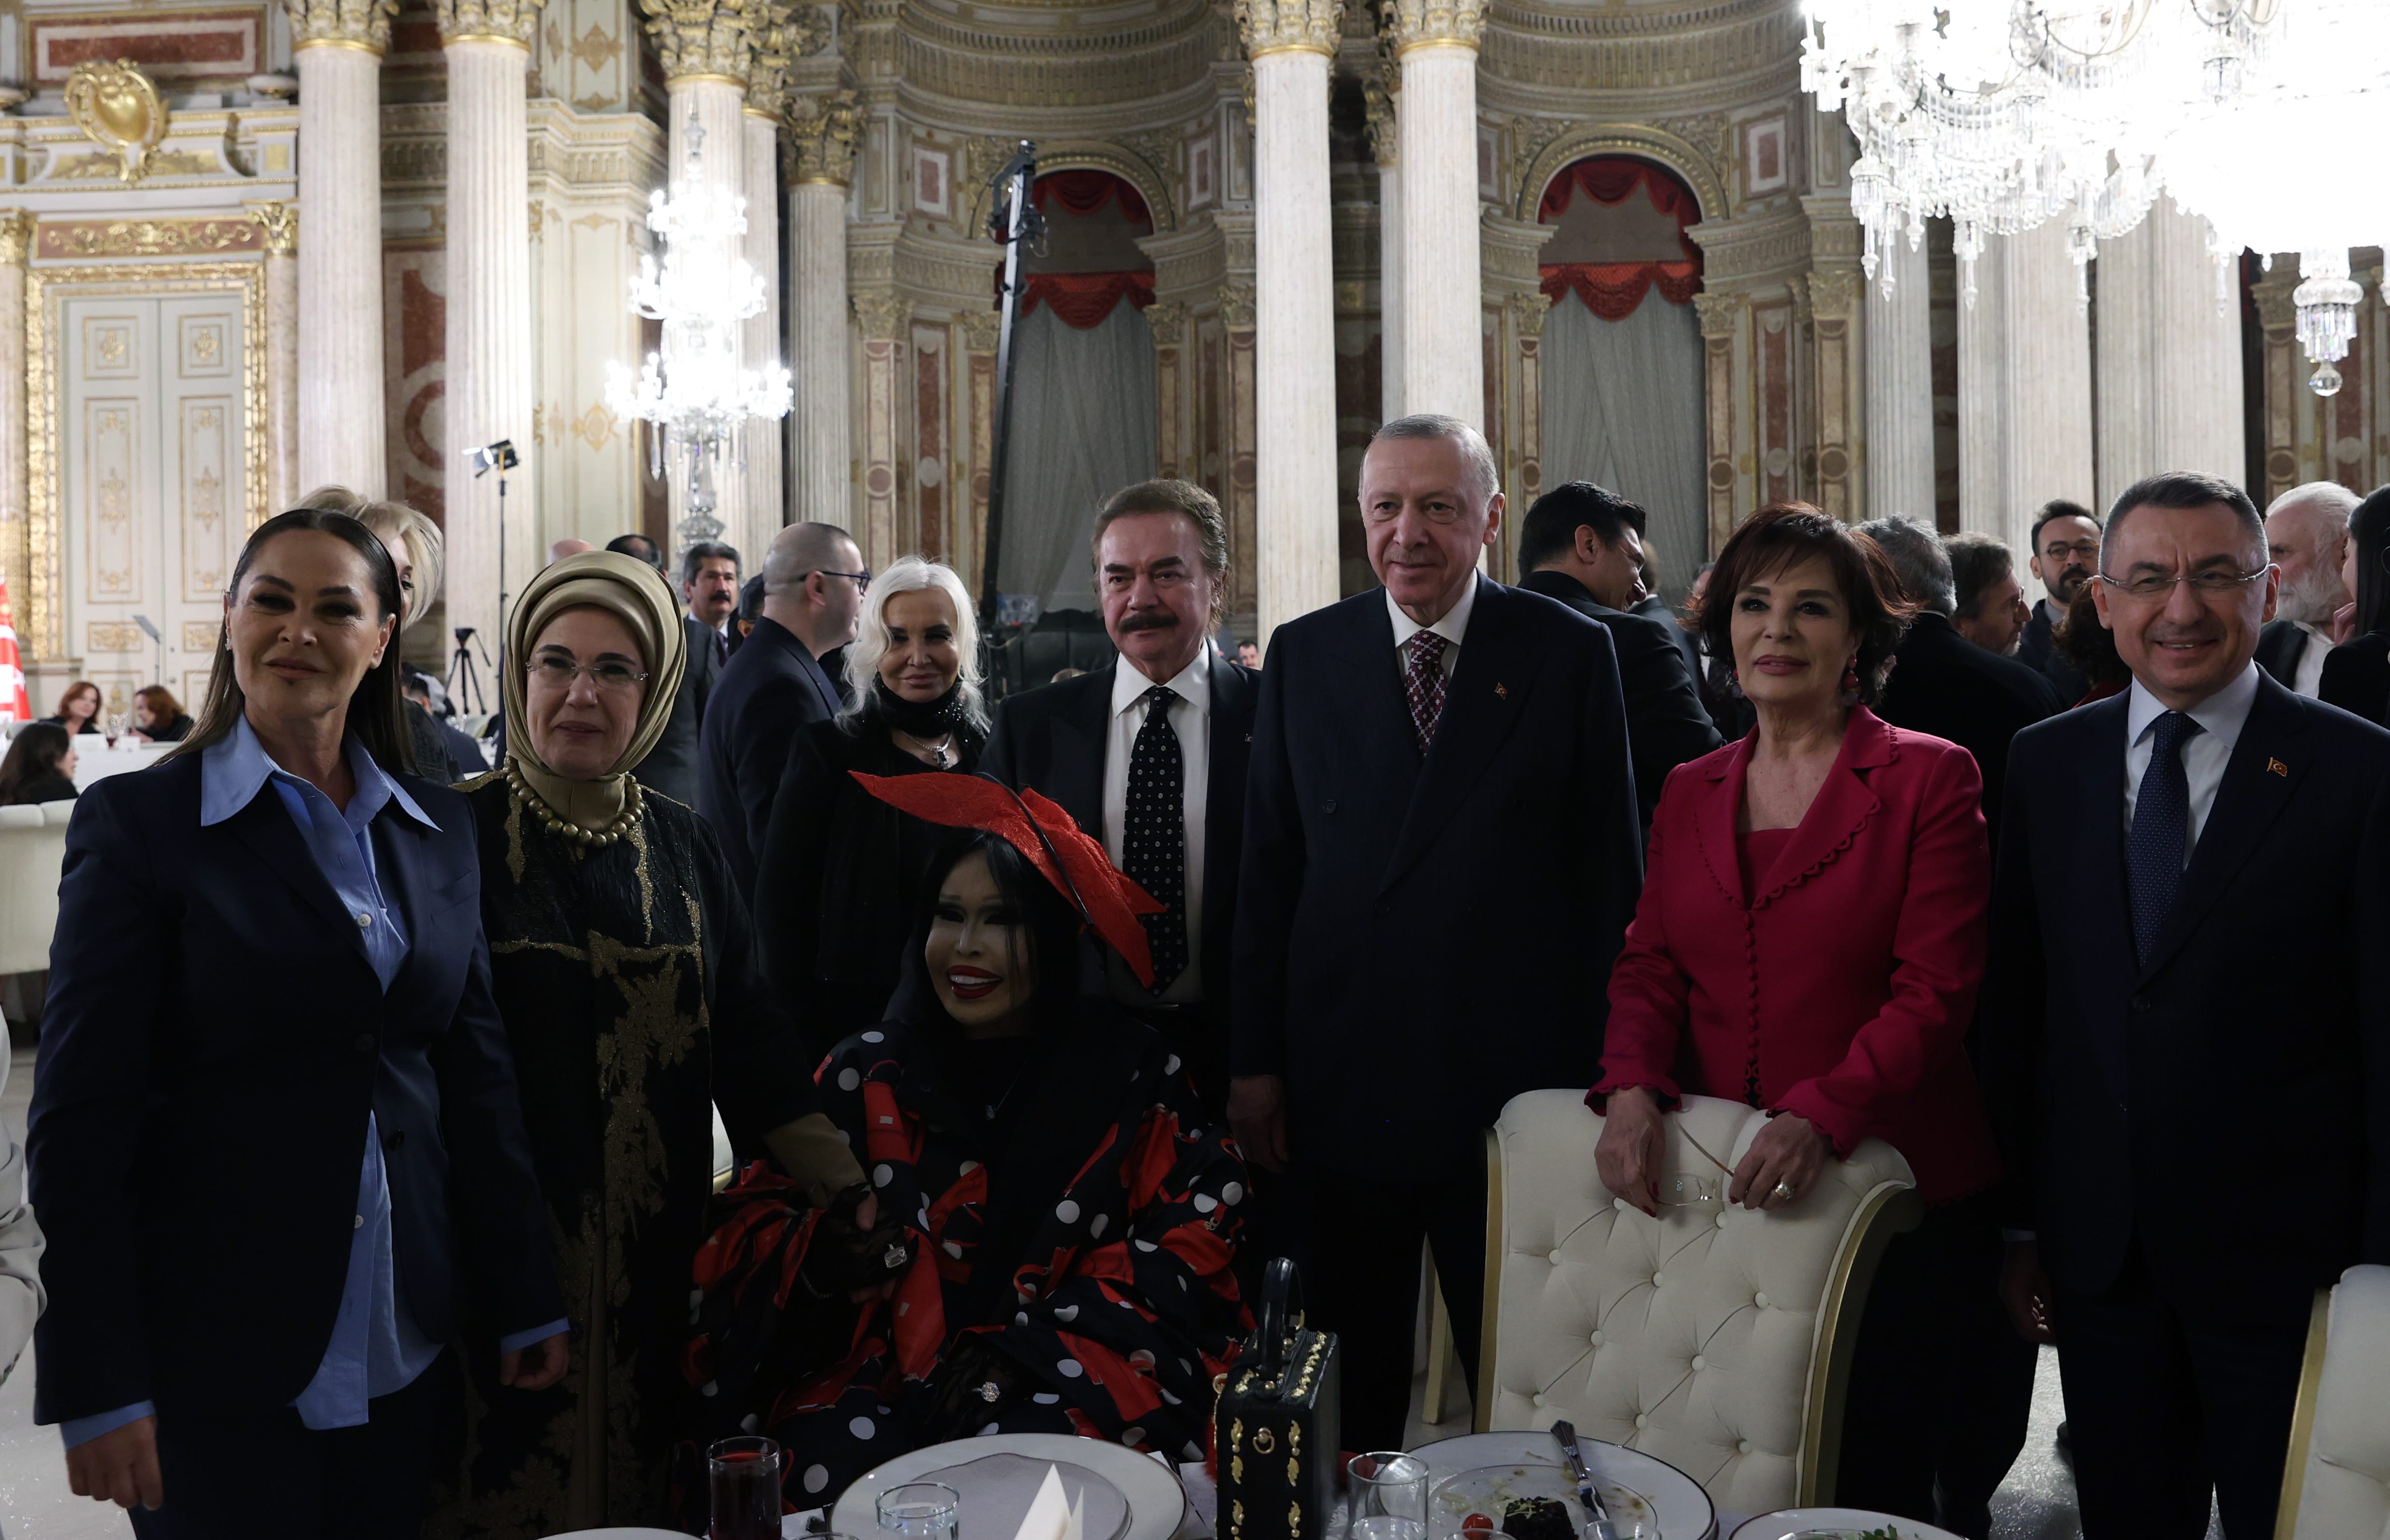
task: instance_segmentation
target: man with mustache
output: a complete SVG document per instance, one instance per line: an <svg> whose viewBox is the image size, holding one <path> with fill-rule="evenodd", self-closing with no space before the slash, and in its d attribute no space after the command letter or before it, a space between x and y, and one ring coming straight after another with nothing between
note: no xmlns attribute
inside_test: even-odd
<svg viewBox="0 0 2390 1540"><path fill-rule="evenodd" d="M2012 1233L2002 1291L2021 1334L2057 1344L2087 1540L2195 1540L2206 1533L2212 1488L2229 1540L2272 1534L2313 1292L2354 1263L2390 1263L2390 977L2380 939L2390 927L2390 732L2293 693L2252 661L2279 585L2255 506L2238 486L2179 471L2147 479L2118 497L2104 531L2094 603L2133 679L2128 692L2024 729L2011 744L1982 1007L1986 1099L2000 1140Z"/></svg>
<svg viewBox="0 0 2390 1540"><path fill-rule="evenodd" d="M2312 699L2319 697L2324 658L2334 645L2332 627L2335 613L2354 598L2341 577L2351 517L2360 501L2356 494L2335 481L2314 481L2295 487L2279 495L2265 515L2268 553L2280 573L2281 586L2276 617L2263 627L2255 661L2281 684Z"/></svg>
<svg viewBox="0 0 2390 1540"><path fill-rule="evenodd" d="M2082 699L2090 687L2087 678L2055 651L2054 629L2096 569L2101 524L2090 511L2066 499L2055 499L2042 506L2031 525L2028 570L2044 586L2047 597L2035 605L2019 641L2016 659L2046 675L2069 705Z"/></svg>
<svg viewBox="0 0 2390 1540"><path fill-rule="evenodd" d="M1209 645L1225 603L1228 535L1218 502L1201 487L1180 480L1139 482L1116 493L1096 518L1091 545L1103 619L1119 656L1112 665L1006 699L998 708L980 767L1010 786L1034 788L1061 805L1086 831L1102 839L1114 864L1168 908L1143 918L1154 961L1155 983L1142 986L1114 959L1111 997L1153 1026L1185 1064L1202 1105L1217 1119L1227 1098L1231 953L1248 759L1257 687L1253 674Z"/></svg>
<svg viewBox="0 0 2390 1540"><path fill-rule="evenodd" d="M1247 1161L1286 1173L1311 1319L1344 1339L1342 1443L1352 1449L1402 1447L1424 1236L1465 1367L1474 1376L1483 1298L1485 1199L1482 1135L1510 1097L1530 1088L1595 1083L1608 1011L1605 985L1641 885L1641 835L1616 654L1608 629L1560 602L1483 578L1475 563L1499 533L1504 506L1494 459L1481 433L1450 417L1417 415L1381 427L1362 460L1359 494L1367 555L1382 585L1279 625L1270 639L1256 712L1239 911L1229 1117Z"/></svg>

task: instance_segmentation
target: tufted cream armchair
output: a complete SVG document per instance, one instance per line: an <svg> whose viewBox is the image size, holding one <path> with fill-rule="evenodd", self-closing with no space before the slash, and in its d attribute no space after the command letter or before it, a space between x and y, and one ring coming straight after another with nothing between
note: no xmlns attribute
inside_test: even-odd
<svg viewBox="0 0 2390 1540"><path fill-rule="evenodd" d="M2390 1266L2364 1265L2348 1268L2334 1290L2318 1294L2297 1402L2276 1533L2279 1540L2390 1540Z"/></svg>
<svg viewBox="0 0 2390 1540"><path fill-rule="evenodd" d="M1708 1207L1664 1207L1657 1221L1614 1199L1597 1176L1594 1150L1603 1124L1574 1090L1542 1090L1513 1098L1488 1136L1489 1231L1477 1429L1542 1428L1565 1416L1585 1434L1647 1452L1700 1480L1720 1508L1752 1514L1788 1506L1830 1503L1838 1454L1843 1390L1868 1289L1885 1244L1922 1214L1907 1161L1881 1140L1865 1140L1847 1161L1829 1161L1818 1187L1789 1212L1758 1213L1723 1204L1724 1179L1692 1140L1732 1167L1767 1121L1741 1102L1694 1097L1669 1118L1664 1172L1719 1175L1720 1202Z"/></svg>
<svg viewBox="0 0 2390 1540"><path fill-rule="evenodd" d="M67 825L76 805L70 800L43 804L0 807L0 975L40 971L48 969L49 947L57 921Z"/></svg>

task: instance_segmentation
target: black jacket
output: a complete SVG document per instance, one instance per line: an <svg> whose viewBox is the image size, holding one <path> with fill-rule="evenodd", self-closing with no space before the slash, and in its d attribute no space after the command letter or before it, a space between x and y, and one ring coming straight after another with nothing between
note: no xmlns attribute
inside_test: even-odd
<svg viewBox="0 0 2390 1540"><path fill-rule="evenodd" d="M2311 639L2305 628L2289 620L2277 619L2262 625L2255 661L2286 688L2296 689L2296 675Z"/></svg>
<svg viewBox="0 0 2390 1540"><path fill-rule="evenodd" d="M1624 704L1609 631L1562 605L1482 579L1436 735L1424 757L1418 749L1382 588L1289 621L1274 633L1256 709L1237 914L1232 1074L1284 1076L1292 1155L1306 1166L1394 1180L1447 1178L1463 1168L1503 1103L1523 1089L1594 1083L1606 1018L1606 982L1639 892L1641 853Z"/></svg>
<svg viewBox="0 0 2390 1540"><path fill-rule="evenodd" d="M1545 570L1523 575L1518 587L1556 600L1602 624L1611 633L1626 711L1630 750L1642 826L1647 831L1669 771L1719 747L1723 739L1703 704L1688 657L1689 635L1666 618L1615 610L1599 603L1580 583L1561 572Z"/></svg>
<svg viewBox="0 0 2390 1540"><path fill-rule="evenodd" d="M41 1264L51 1302L38 1327L37 1421L58 1422L153 1399L163 1416L285 1407L312 1381L329 1340L347 1272L368 1112L378 1120L392 1195L394 1261L408 1312L429 1341L522 1331L563 1316L504 1029L493 1002L473 819L461 795L406 775L394 777L439 828L427 830L392 805L373 825L378 880L405 914L410 951L385 993L363 941L276 796L263 791L235 817L200 826L201 757L189 755L93 785L71 822L27 1145L30 1191L49 1245Z"/></svg>
<svg viewBox="0 0 2390 1540"><path fill-rule="evenodd" d="M697 808L719 839L737 890L752 904L758 859L794 738L803 726L833 717L841 704L835 687L804 644L776 621L761 618L713 686L701 731Z"/></svg>
<svg viewBox="0 0 2390 1540"><path fill-rule="evenodd" d="M1896 660L1875 713L1888 724L1957 743L1974 757L1982 780L1982 803L1992 848L1996 850L2011 741L2017 732L2065 709L2049 678L2014 660L1991 653L1958 633L1949 618L1930 610L1917 617L1895 655Z"/></svg>
<svg viewBox="0 0 2390 1540"><path fill-rule="evenodd" d="M1211 661L1201 943L1201 1001L1189 1009L1188 1029L1164 1033L1184 1058L1204 1104L1215 1112L1225 1106L1236 900L1258 675L1216 654ZM1104 841L1103 791L1112 691L1119 661L1098 671L1009 697L999 706L981 768L1015 788L1033 788L1062 806L1087 834Z"/></svg>
<svg viewBox="0 0 2390 1540"><path fill-rule="evenodd" d="M2326 658L2318 688L2318 699L2376 724L2390 724L2390 633L2373 632L2332 648Z"/></svg>
<svg viewBox="0 0 2390 1540"><path fill-rule="evenodd" d="M2021 635L2016 661L2044 675L2058 692L2063 706L2070 707L2082 700L2091 688L2088 678L2056 652L2054 637L2055 623L2053 602L2046 598L2033 606L2027 624Z"/></svg>
<svg viewBox="0 0 2390 1540"><path fill-rule="evenodd" d="M700 798L699 753L702 721L721 671L715 651L716 632L685 614L681 618L687 640L687 664L665 732L633 773L644 787L695 808Z"/></svg>
<svg viewBox="0 0 2390 1540"><path fill-rule="evenodd" d="M2061 1289L2095 1295L2114 1282L2138 1242L2164 1302L2205 1323L2305 1320L2312 1293L2356 1262L2390 1263L2390 952L2379 940L2390 928L2390 734L2263 678L2151 959L2139 959L2127 896L2123 796L2129 694L2072 711L2019 733L2011 749L1982 1011L1987 1095L2011 1193L2011 1222L2038 1231L2043 1264Z"/></svg>

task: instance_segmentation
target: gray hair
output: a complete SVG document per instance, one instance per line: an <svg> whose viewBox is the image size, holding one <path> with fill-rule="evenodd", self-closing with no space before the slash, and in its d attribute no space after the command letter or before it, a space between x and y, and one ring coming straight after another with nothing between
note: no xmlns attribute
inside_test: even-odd
<svg viewBox="0 0 2390 1540"><path fill-rule="evenodd" d="M1395 439L1421 440L1448 439L1456 440L1470 468L1470 481L1482 508L1500 491L1497 466L1486 439L1479 430L1457 417L1437 414L1414 414L1382 424L1372 436L1372 443Z"/></svg>
<svg viewBox="0 0 2390 1540"><path fill-rule="evenodd" d="M736 548L721 541L694 542L682 555L681 576L683 584L693 583L701 572L703 564L708 560L724 559L731 563L736 571L742 564L739 554Z"/></svg>
<svg viewBox="0 0 2390 1540"><path fill-rule="evenodd" d="M2310 507L2321 517L2322 528L2314 548L2319 551L2347 534L2349 522L2360 501L2357 494L2336 481L2319 481L2299 484L2279 494L2264 511L2268 521L2275 514L2293 507Z"/></svg>
<svg viewBox="0 0 2390 1540"><path fill-rule="evenodd" d="M1897 516L1860 523L1857 531L1877 542L1908 598L1924 610L1950 617L1956 610L1953 568L1939 535L1920 521Z"/></svg>
<svg viewBox="0 0 2390 1540"><path fill-rule="evenodd" d="M763 566L764 593L777 596L800 587L810 573L824 571L840 559L836 554L840 542L853 543L850 533L835 525L813 520L787 525L773 540Z"/></svg>
<svg viewBox="0 0 2390 1540"><path fill-rule="evenodd" d="M846 651L844 671L852 703L840 712L836 720L850 733L854 731L879 676L879 665L891 644L884 612L889 600L900 594L933 590L945 594L956 615L955 639L959 657L959 703L972 729L984 735L990 720L982 691L977 622L970 594L960 575L945 564L909 555L897 558L885 571L874 577L860 613L856 636Z"/></svg>

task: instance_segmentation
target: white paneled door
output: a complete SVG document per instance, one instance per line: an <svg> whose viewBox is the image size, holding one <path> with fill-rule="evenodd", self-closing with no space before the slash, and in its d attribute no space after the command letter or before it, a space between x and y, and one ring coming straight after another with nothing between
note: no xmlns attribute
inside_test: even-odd
<svg viewBox="0 0 2390 1540"><path fill-rule="evenodd" d="M165 683L194 713L204 690L221 620L221 597L244 536L251 494L242 391L246 339L238 291L166 297L69 297L60 307L61 448L66 645L105 693L108 711L130 711L132 691L152 681ZM142 629L141 617L158 628L160 641Z"/></svg>

